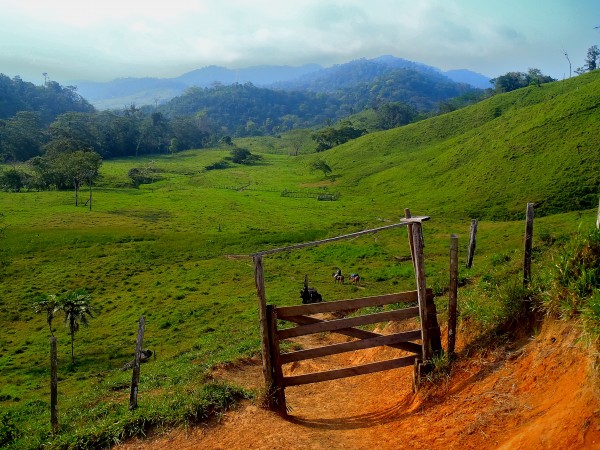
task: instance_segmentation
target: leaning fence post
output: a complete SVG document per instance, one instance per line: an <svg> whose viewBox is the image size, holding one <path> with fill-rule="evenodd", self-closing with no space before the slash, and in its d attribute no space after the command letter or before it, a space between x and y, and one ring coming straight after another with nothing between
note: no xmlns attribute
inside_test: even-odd
<svg viewBox="0 0 600 450"><path fill-rule="evenodd" d="M526 227L524 247L524 257L523 280L523 286L526 288L531 281L531 269L532 249L533 231L534 209L534 203L528 203L526 213Z"/></svg>
<svg viewBox="0 0 600 450"><path fill-rule="evenodd" d="M457 321L457 300L458 278L458 238L455 234L451 236L450 255L450 275L449 298L448 329L448 354L450 358L453 358L455 349Z"/></svg>
<svg viewBox="0 0 600 450"><path fill-rule="evenodd" d="M414 222L412 228L412 232L414 248L414 259L413 263L415 267L415 275L416 281L422 332L422 355L423 361L428 361L431 357L429 335L429 325L426 295L426 282L424 266L424 260L422 240L422 224L418 222Z"/></svg>
<svg viewBox="0 0 600 450"><path fill-rule="evenodd" d="M466 268L471 268L475 251L476 245L476 239L478 223L478 219L472 219L471 225L468 252L466 266Z"/></svg>
<svg viewBox="0 0 600 450"><path fill-rule="evenodd" d="M52 336L50 339L50 346L51 378L51 398L50 402L51 410L51 423L52 433L55 434L58 430L59 425L58 422L57 389L58 378L57 375L57 369L58 365L57 358L57 342L56 337Z"/></svg>
<svg viewBox="0 0 600 450"><path fill-rule="evenodd" d="M258 297L258 309L260 325L262 359L263 365L263 373L265 381L265 385L267 400L267 404L270 409L274 409L277 407L274 395L274 383L272 353L269 336L269 328L264 280L263 266L261 254L255 254L253 258L254 264L255 283Z"/></svg>
<svg viewBox="0 0 600 450"><path fill-rule="evenodd" d="M145 323L145 317L141 316L139 320L138 332L135 353L130 395L129 408L131 410L137 409L137 399L139 383L140 369L140 365L141 355L143 343L143 339Z"/></svg>

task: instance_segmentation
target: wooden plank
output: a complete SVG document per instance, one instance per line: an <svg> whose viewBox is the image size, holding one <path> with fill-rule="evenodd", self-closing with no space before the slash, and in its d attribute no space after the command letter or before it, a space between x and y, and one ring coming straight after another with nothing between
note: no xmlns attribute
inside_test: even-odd
<svg viewBox="0 0 600 450"><path fill-rule="evenodd" d="M408 233L409 243L411 255L411 259L414 269L415 261L414 249L413 236L413 225L409 223L408 228ZM403 211L405 211L405 218L408 219L412 218L411 210L407 208Z"/></svg>
<svg viewBox="0 0 600 450"><path fill-rule="evenodd" d="M327 302L277 308L277 315L279 319L285 319L289 317L301 315L308 315L321 313L356 309L374 306L378 306L396 303L418 302L418 296L417 291L410 291L408 292L396 293L377 296ZM433 292L430 288L427 293L429 296L433 297Z"/></svg>
<svg viewBox="0 0 600 450"><path fill-rule="evenodd" d="M375 337L350 342L331 345L316 348L281 354L280 359L281 364L283 364L342 353L352 351L365 349L410 341L421 338L421 329L389 335L382 335Z"/></svg>
<svg viewBox="0 0 600 450"><path fill-rule="evenodd" d="M333 331L341 329L370 324L395 320L399 320L419 316L419 307L412 307L402 309L371 314L354 317L321 322L308 325L303 325L293 328L281 330L277 332L278 338L283 339L328 331Z"/></svg>
<svg viewBox="0 0 600 450"><path fill-rule="evenodd" d="M476 237L477 233L478 223L477 219L472 219L470 231L470 235L467 258L466 268L471 268L472 266L475 251L476 247Z"/></svg>
<svg viewBox="0 0 600 450"><path fill-rule="evenodd" d="M129 406L129 410L133 410L137 409L137 400L139 383L140 371L141 355L143 344L143 340L145 324L145 316L141 316L139 320L138 331L135 352L131 386L130 393Z"/></svg>
<svg viewBox="0 0 600 450"><path fill-rule="evenodd" d="M422 337L422 351L423 359L426 360L430 359L430 344L428 332L429 326L426 297L426 282L424 264L423 246L422 231L422 227L420 223L415 223L413 226L413 235L415 274L416 281L419 300L419 312L421 321Z"/></svg>
<svg viewBox="0 0 600 450"><path fill-rule="evenodd" d="M51 374L51 388L50 405L51 425L52 433L56 434L59 428L58 415L57 392L58 394L58 377L57 372L58 368L57 355L57 342L56 337L52 336L50 339L50 352Z"/></svg>
<svg viewBox="0 0 600 450"><path fill-rule="evenodd" d="M431 218L427 216L422 216L406 219L401 219L400 223L385 226L339 236L321 240L292 245L280 248L278 248L262 251L255 253L251 256L265 255L288 251L296 249L310 247L345 239L353 238L362 235L375 233L381 231L395 228L405 226L410 223L420 223Z"/></svg>
<svg viewBox="0 0 600 450"><path fill-rule="evenodd" d="M457 314L457 301L458 279L458 238L455 234L451 236L450 255L450 275L449 298L448 325L448 353L451 358L454 355L456 342Z"/></svg>
<svg viewBox="0 0 600 450"><path fill-rule="evenodd" d="M523 286L527 287L531 280L531 270L532 248L533 232L534 210L534 204L528 202L526 212L526 226L524 250L524 258L523 281Z"/></svg>
<svg viewBox="0 0 600 450"><path fill-rule="evenodd" d="M335 333L341 334L347 336L362 339L368 339L368 338L381 336L381 334L355 328L347 328L345 329L336 330ZM421 353L421 345L410 342L403 342L389 345L387 346L419 354ZM324 320L319 319L307 316L297 316L295 317L291 317L286 320L299 324L309 324L325 322Z"/></svg>
<svg viewBox="0 0 600 450"><path fill-rule="evenodd" d="M265 388L267 392L267 398L269 401L272 397L274 382L274 375L272 357L272 353L268 333L268 325L266 307L266 297L264 283L264 279L262 259L262 255L255 255L253 259L254 263L254 268L255 282L258 299L258 308L260 325L261 345L263 368L263 374L265 381ZM267 406L272 409L277 406L271 401Z"/></svg>
<svg viewBox="0 0 600 450"><path fill-rule="evenodd" d="M285 390L283 382L283 375L281 366L279 341L277 338L277 313L274 305L267 305L267 310L266 310L269 329L269 334L270 346L272 353L274 388L272 394L274 397L271 401L276 407L276 408L284 417L287 413L287 410L285 394Z"/></svg>
<svg viewBox="0 0 600 450"><path fill-rule="evenodd" d="M284 384L286 387L326 381L366 374L375 373L381 371L404 367L413 365L416 357L412 355L406 357L361 365L352 367L321 372L312 373L287 377L284 377Z"/></svg>

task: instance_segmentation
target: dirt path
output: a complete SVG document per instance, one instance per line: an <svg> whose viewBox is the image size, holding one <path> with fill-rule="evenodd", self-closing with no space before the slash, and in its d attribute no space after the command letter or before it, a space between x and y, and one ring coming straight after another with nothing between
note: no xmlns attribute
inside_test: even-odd
<svg viewBox="0 0 600 450"><path fill-rule="evenodd" d="M411 390L412 369L408 368L309 385L287 388L286 393L287 401L292 410L286 420L249 402L226 414L219 423L186 430L174 430L167 434L144 440L135 440L117 448L122 450L181 449L480 449L489 448L522 449L600 449L600 404L592 386L589 352L575 344L576 330L563 324L546 325L540 335L512 353L502 350L480 354L475 358L464 358L456 364L451 378L422 390L417 396ZM248 387L261 388L262 374L259 362L255 361L235 367L224 368L215 372L215 378L224 379ZM309 372L340 365L357 364L374 357L375 349L336 357L318 365L313 362ZM384 359L392 358L394 350L378 351L377 358ZM305 373L307 367L290 367L290 372Z"/></svg>

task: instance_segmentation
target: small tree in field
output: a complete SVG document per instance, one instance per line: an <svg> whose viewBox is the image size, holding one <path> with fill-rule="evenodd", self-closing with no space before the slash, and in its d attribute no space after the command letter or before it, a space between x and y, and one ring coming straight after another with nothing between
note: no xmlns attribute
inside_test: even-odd
<svg viewBox="0 0 600 450"><path fill-rule="evenodd" d="M50 294L43 294L38 300L34 302L33 307L34 311L39 314L44 313L46 314L46 320L50 330L51 335L54 336L53 332L52 323L56 313L59 308L59 303L57 299L56 295Z"/></svg>
<svg viewBox="0 0 600 450"><path fill-rule="evenodd" d="M311 163L309 167L310 167L311 171L322 171L325 177L332 172L332 170L328 164L323 160L321 159L316 159Z"/></svg>
<svg viewBox="0 0 600 450"><path fill-rule="evenodd" d="M74 335L79 329L81 325L88 326L88 317L93 319L94 309L90 303L90 296L86 290L80 289L67 294L61 299L59 309L64 312L64 319L65 325L69 327L71 338L72 361L73 365L75 361L74 354Z"/></svg>

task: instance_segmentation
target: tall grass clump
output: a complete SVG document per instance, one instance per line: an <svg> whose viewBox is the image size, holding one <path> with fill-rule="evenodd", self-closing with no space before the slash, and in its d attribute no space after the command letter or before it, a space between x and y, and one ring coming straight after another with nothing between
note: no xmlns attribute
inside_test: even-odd
<svg viewBox="0 0 600 450"><path fill-rule="evenodd" d="M586 331L594 338L600 337L600 229L592 229L591 231L577 236L565 246L554 262L551 287L542 298L542 306L547 314L564 319L580 318Z"/></svg>

